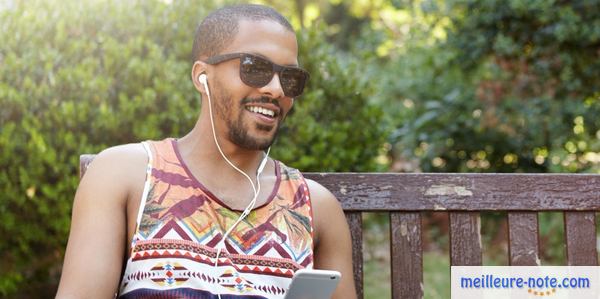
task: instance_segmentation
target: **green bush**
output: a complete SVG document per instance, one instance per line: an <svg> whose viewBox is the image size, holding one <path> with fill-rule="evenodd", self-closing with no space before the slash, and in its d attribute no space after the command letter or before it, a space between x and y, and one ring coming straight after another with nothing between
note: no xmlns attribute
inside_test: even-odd
<svg viewBox="0 0 600 299"><path fill-rule="evenodd" d="M58 280L68 233L72 200L78 181L78 156L83 153L95 153L112 145L183 135L193 127L199 112L199 98L189 79L191 47L194 31L198 21L218 4L195 1L117 1L17 1L0 8L0 169L0 212L2 216L0 234L5 236L0 246L0 296L52 297ZM383 111L368 101L374 87L366 80L361 79L356 62L337 57L315 26L310 32L299 35L301 46L300 60L312 74L309 91L298 100L274 151L274 156L293 166L306 170L337 171L373 171L382 167L374 161L382 148L386 132L380 124L383 120Z"/></svg>
<svg viewBox="0 0 600 299"><path fill-rule="evenodd" d="M395 159L417 161L419 171L451 172L600 172L600 88L598 48L600 44L600 0L557 1L449 0L445 1L420 1L432 6L413 7L413 18L423 15L422 19L414 23L405 43L397 48L398 55L385 66L387 78L380 80L386 102L399 107L397 129L392 140L395 145Z"/></svg>

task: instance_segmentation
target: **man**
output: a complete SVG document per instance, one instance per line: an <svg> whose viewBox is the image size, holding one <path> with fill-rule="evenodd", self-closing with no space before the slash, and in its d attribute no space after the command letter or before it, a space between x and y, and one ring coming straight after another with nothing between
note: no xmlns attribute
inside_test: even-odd
<svg viewBox="0 0 600 299"><path fill-rule="evenodd" d="M284 119L293 106L294 98L301 94L309 75L298 66L296 37L288 21L273 9L257 5L238 5L217 10L208 16L198 28L193 47L194 60L191 75L195 88L201 93L202 107L199 119L191 132L182 138L123 145L108 149L98 154L82 180L75 196L71 229L57 298L112 298L117 294L122 298L158 297L181 298L282 298L296 270L306 267L341 271L342 278L333 298L355 298L351 260L350 234L340 205L331 193L316 182L304 179L298 171L268 157L268 151Z"/></svg>

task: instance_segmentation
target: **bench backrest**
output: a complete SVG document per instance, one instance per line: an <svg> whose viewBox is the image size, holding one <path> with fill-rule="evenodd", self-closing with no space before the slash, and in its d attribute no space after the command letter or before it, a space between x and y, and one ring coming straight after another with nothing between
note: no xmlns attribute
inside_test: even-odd
<svg viewBox="0 0 600 299"><path fill-rule="evenodd" d="M564 174L410 174L388 173L304 173L307 178L315 180L327 188L341 201L351 230L353 249L354 277L359 298L363 299L363 263L362 212L389 212L390 221L391 286L393 298L423 298L423 257L421 211L448 211L450 223L450 265L482 265L482 247L480 229L480 211L508 211L509 244L509 265L527 266L540 264L537 211L564 211L566 254L568 265L598 266L596 246L596 230L595 211L600 210L600 175ZM80 177L95 155L82 155L80 159Z"/></svg>

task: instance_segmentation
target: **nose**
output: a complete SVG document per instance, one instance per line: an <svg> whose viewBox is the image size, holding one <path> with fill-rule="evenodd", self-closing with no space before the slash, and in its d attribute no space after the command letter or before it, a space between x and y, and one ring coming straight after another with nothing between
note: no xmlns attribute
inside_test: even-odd
<svg viewBox="0 0 600 299"><path fill-rule="evenodd" d="M267 95L275 99L284 97L284 93L281 84L278 73L275 73L273 77L270 82L266 85L260 88L259 89L259 90L263 95Z"/></svg>

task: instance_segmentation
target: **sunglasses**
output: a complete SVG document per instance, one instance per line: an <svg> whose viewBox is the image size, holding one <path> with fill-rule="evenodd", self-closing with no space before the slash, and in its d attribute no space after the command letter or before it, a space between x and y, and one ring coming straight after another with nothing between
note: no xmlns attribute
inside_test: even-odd
<svg viewBox="0 0 600 299"><path fill-rule="evenodd" d="M282 89L286 97L297 97L301 95L310 74L305 70L298 67L283 66L274 63L264 58L255 55L244 53L231 53L213 56L204 61L208 64L214 65L234 59L240 58L240 77L241 81L250 86L258 88L266 86L272 79L275 73L278 74Z"/></svg>

